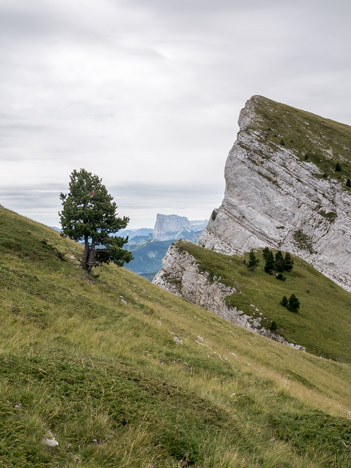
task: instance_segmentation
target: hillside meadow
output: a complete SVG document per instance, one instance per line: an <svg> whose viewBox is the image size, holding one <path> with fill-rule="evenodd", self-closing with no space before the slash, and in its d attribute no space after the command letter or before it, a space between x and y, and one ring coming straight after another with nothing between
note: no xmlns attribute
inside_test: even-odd
<svg viewBox="0 0 351 468"><path fill-rule="evenodd" d="M235 467L349 467L351 439L351 368L346 358L339 362L289 348L238 327L153 285L146 280L124 269L110 264L97 268L91 277L81 270L73 257L82 248L48 228L0 207L0 465L6 467ZM45 446L42 438L54 436L60 445L53 448Z"/></svg>
<svg viewBox="0 0 351 468"><path fill-rule="evenodd" d="M215 278L220 282L235 289L235 293L226 297L227 304L242 310L245 314L255 317L262 317L262 325L269 329L274 320L277 327L276 332L283 336L290 342L304 346L309 352L331 359L347 362L351 362L351 294L337 285L300 258L293 256L294 265L291 272L284 272L285 281L277 280L275 275L267 274L264 270L265 262L262 249L255 253L260 262L254 272L247 268L249 254L228 256L195 245L188 242L178 241L176 245L178 249L184 250L193 256L197 262L200 270L208 274L210 281ZM300 308L297 314L290 311L280 303L283 296L289 297L294 293L300 301Z"/></svg>

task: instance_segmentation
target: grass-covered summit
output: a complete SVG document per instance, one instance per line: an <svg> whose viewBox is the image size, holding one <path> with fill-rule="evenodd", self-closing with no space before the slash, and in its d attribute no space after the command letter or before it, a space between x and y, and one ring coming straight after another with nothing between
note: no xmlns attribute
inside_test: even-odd
<svg viewBox="0 0 351 468"><path fill-rule="evenodd" d="M0 207L0 460L3 467L259 467L350 467L351 423L350 364L333 362L288 348L228 323L208 312L162 290L140 277L113 265L98 267L95 277L88 275L74 263L71 251L82 247L60 237L56 232ZM53 436L60 445L50 449L42 441Z"/></svg>
<svg viewBox="0 0 351 468"><path fill-rule="evenodd" d="M321 169L322 173L317 176L328 177L338 180L343 183L344 189L350 190L346 185L347 179L351 178L351 127L347 125L271 100L261 96L254 96L251 100L255 115L246 130L255 132L256 136L259 132L259 141L275 150L280 147L292 151L301 161L312 162Z"/></svg>

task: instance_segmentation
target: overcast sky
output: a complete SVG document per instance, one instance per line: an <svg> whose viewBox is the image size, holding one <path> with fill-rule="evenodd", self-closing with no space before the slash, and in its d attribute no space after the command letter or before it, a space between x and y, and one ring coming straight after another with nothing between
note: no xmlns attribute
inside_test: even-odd
<svg viewBox="0 0 351 468"><path fill-rule="evenodd" d="M224 190L224 168L226 157L236 137L238 113L250 96L259 94L351 125L351 2L347 0L266 0L0 0L0 204L45 224L58 226L59 192L67 191L69 175L73 169L84 168L100 176L119 206L119 214L131 216L129 227L152 227L157 213L185 215L192 219L208 219L213 208L221 203Z"/></svg>

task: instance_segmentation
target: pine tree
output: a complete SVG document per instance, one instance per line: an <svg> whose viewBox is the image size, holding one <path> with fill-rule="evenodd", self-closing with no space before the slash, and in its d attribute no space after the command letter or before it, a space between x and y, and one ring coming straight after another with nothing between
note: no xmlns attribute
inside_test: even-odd
<svg viewBox="0 0 351 468"><path fill-rule="evenodd" d="M93 267L101 263L113 262L120 266L132 260L132 253L122 248L128 240L121 237L111 237L111 235L126 227L129 221L128 217L118 218L116 211L117 207L111 195L109 195L106 188L99 177L90 173L83 168L79 172L75 170L71 173L68 194L60 194L63 206L62 210L59 214L63 233L74 240L84 242L84 251L80 263L83 269L90 273Z"/></svg>
<svg viewBox="0 0 351 468"><path fill-rule="evenodd" d="M267 257L264 269L266 273L273 274L274 269L275 267L274 256L272 252L270 250L269 253L267 256Z"/></svg>
<svg viewBox="0 0 351 468"><path fill-rule="evenodd" d="M277 330L278 326L276 322L274 321L272 321L270 328L271 331L273 331Z"/></svg>
<svg viewBox="0 0 351 468"><path fill-rule="evenodd" d="M351 187L351 179L348 178L346 184L347 187Z"/></svg>
<svg viewBox="0 0 351 468"><path fill-rule="evenodd" d="M339 172L342 171L342 168L339 162L337 162L335 166L335 171Z"/></svg>
<svg viewBox="0 0 351 468"><path fill-rule="evenodd" d="M285 271L284 270L284 259L283 255L281 251L279 251L276 253L275 260L275 267L276 271L281 272Z"/></svg>
<svg viewBox="0 0 351 468"><path fill-rule="evenodd" d="M287 307L289 311L297 313L300 307L300 303L298 299L295 294L292 294L289 298Z"/></svg>
<svg viewBox="0 0 351 468"><path fill-rule="evenodd" d="M250 270L254 271L256 267L257 267L259 263L259 259L256 256L252 248L249 254L249 258L247 266Z"/></svg>
<svg viewBox="0 0 351 468"><path fill-rule="evenodd" d="M280 302L281 305L285 307L287 307L288 303L288 300L286 296L283 296L282 300Z"/></svg>
<svg viewBox="0 0 351 468"><path fill-rule="evenodd" d="M284 263L284 270L290 272L292 271L294 262L290 254L288 252L285 254Z"/></svg>
<svg viewBox="0 0 351 468"><path fill-rule="evenodd" d="M270 251L268 247L265 247L263 250L263 257L266 262L269 255Z"/></svg>

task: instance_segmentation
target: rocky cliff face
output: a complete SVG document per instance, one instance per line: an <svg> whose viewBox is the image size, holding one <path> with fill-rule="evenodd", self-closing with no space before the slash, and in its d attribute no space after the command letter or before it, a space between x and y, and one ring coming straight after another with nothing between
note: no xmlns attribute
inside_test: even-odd
<svg viewBox="0 0 351 468"><path fill-rule="evenodd" d="M163 260L162 264L162 268L154 278L153 283L204 308L229 321L282 343L298 349L305 350L302 346L290 343L280 335L262 326L261 321L263 317L256 318L246 314L241 310L235 307L230 307L226 305L226 297L236 292L234 288L226 286L216 278L210 279L208 272L201 271L195 258L187 252L179 248L179 241L169 247L167 254Z"/></svg>
<svg viewBox="0 0 351 468"><path fill-rule="evenodd" d="M351 292L351 191L346 185L351 173L351 127L344 125L271 101L260 96L255 96L248 101L239 118L240 131L226 162L225 173L226 189L222 205L213 212L208 225L199 240L199 245L225 254L235 254L266 246L291 252L301 257L345 289ZM342 170L335 170L337 162Z"/></svg>

